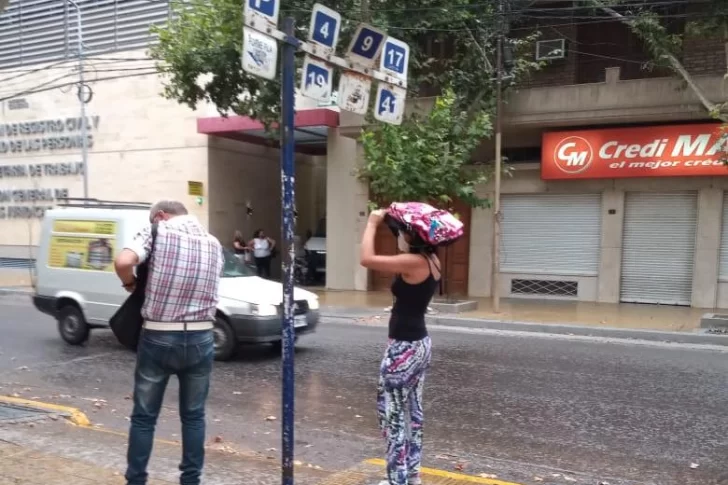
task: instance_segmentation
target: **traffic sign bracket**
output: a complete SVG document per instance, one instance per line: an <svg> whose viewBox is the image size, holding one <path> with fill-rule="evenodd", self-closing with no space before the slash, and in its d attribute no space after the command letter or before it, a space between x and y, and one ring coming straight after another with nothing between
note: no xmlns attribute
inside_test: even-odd
<svg viewBox="0 0 728 485"><path fill-rule="evenodd" d="M403 80L385 73L379 70L364 66L353 60L348 60L325 51L323 48L311 45L293 37L287 36L283 33L273 28L261 19L245 19L245 25L268 35L282 42L289 44L306 53L324 60L328 63L342 69L353 71L370 77L378 81L382 82L406 89L408 85L407 80Z"/></svg>

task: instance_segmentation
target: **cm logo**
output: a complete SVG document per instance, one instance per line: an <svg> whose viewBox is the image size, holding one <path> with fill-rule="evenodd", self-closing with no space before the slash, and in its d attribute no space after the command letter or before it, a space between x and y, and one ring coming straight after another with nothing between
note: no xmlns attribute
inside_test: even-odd
<svg viewBox="0 0 728 485"><path fill-rule="evenodd" d="M588 169L592 163L594 154L591 146L587 140L581 137L576 136L572 136L564 139L558 143L554 151L554 158L556 166L562 171L568 174L578 174Z"/></svg>

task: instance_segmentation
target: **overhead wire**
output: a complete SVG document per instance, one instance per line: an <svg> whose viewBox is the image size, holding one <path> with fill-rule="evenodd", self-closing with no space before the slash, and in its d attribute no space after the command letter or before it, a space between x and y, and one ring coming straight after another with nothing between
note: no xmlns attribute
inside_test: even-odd
<svg viewBox="0 0 728 485"><path fill-rule="evenodd" d="M559 27L585 25L596 23L615 22L622 22L633 19L627 15L623 18L615 18L604 15L574 16L563 16L522 14L520 17L534 20L578 19L583 21L558 24L530 25L519 27L512 27L510 31L531 30L538 30L546 28L555 29ZM105 69L111 65L118 65L122 63L157 62L153 58L110 57L97 54L97 56L89 56L84 59L90 61L95 60L104 65L100 68L92 65L91 69L97 72L119 72L153 70L139 75L149 75L162 72L156 65L142 68L120 67ZM14 72L15 76L10 76L0 80L0 84L28 75L53 69L73 68L73 66L58 67L62 64L74 62L75 58L62 60L43 67L30 69L26 71L18 70L14 71L0 70L0 72ZM5 99L74 85L76 83L68 83L46 89L46 86L73 74L68 73L53 80L48 81L13 96L2 98ZM666 0L648 3L622 3L610 5L604 5L614 8L620 7L641 6L653 7L685 4L684 0ZM583 11L586 7L573 5L566 7L533 8L511 11L507 15L522 12L546 12ZM430 27L426 28L391 25L387 25L388 29L405 31L410 30L415 30L423 32L462 32L470 29L464 28L458 28L438 29ZM389 9L373 9L374 12L389 12L442 11L443 7L421 7L419 8ZM707 16L698 12L689 13L661 15L661 18L699 18ZM452 8L459 7L468 8L490 6L492 3L484 3L448 7ZM194 3L203 7L209 4L171 0L170 3L178 3L187 5ZM105 78L100 78L95 80L117 79L121 77ZM694 0L700 3L708 3L703 0ZM622 59L628 62L639 62L632 60ZM150 1L169 1L167 0L146 0ZM308 11L303 9L297 9L301 11ZM588 53L584 55L593 55Z"/></svg>

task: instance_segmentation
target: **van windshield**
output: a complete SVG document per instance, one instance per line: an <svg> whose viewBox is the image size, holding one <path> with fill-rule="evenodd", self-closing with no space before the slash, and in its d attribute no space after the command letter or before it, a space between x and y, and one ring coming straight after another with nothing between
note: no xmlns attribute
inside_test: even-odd
<svg viewBox="0 0 728 485"><path fill-rule="evenodd" d="M224 257L224 265L221 277L225 278L246 277L255 276L255 272L245 264L229 249L223 249Z"/></svg>

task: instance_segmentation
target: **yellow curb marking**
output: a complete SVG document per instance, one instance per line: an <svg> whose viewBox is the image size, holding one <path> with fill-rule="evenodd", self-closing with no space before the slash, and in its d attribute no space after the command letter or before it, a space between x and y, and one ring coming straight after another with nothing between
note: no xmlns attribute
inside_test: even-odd
<svg viewBox="0 0 728 485"><path fill-rule="evenodd" d="M35 408L47 411L54 411L60 413L67 414L69 421L76 425L84 427L91 427L91 422L86 415L80 410L76 408L31 400L0 395L0 403Z"/></svg>
<svg viewBox="0 0 728 485"><path fill-rule="evenodd" d="M486 485L524 485L521 484L494 479L486 478L463 474L437 469L422 467L421 472L422 475L426 475L455 480L463 482L474 483ZM364 463L377 466L386 467L386 461L382 459L367 459Z"/></svg>

